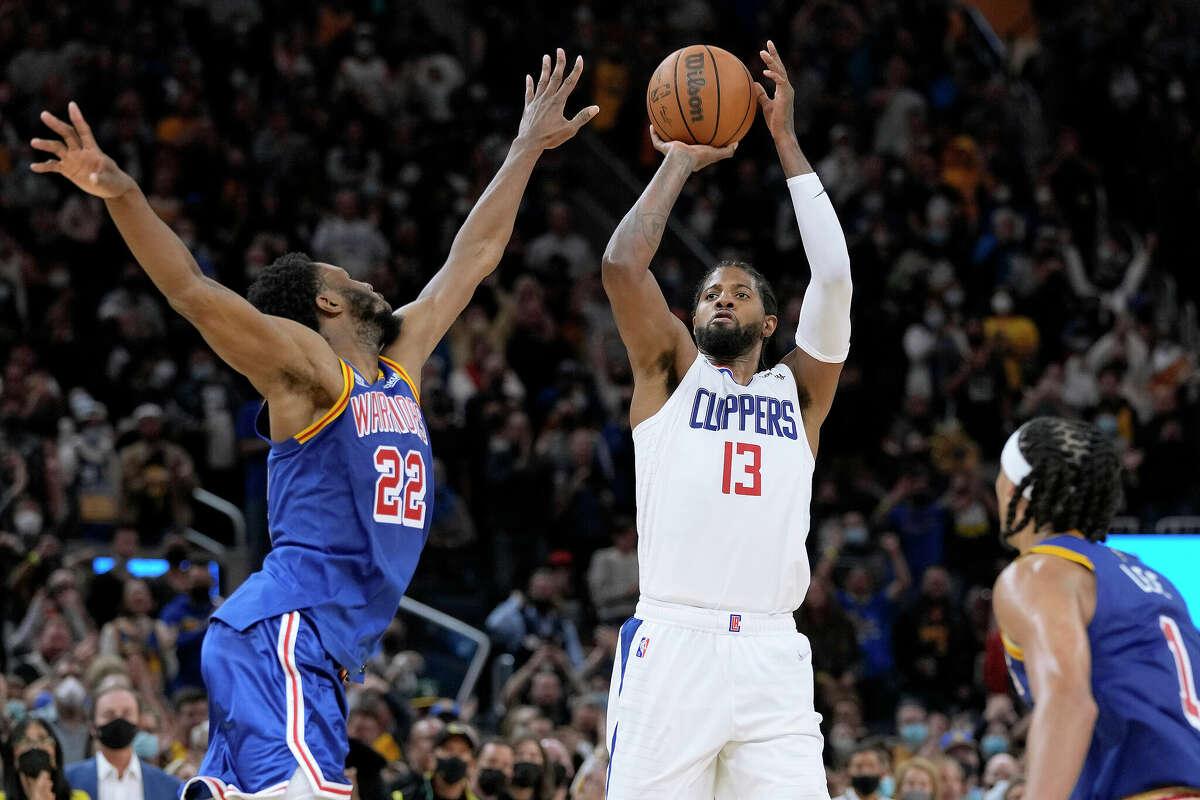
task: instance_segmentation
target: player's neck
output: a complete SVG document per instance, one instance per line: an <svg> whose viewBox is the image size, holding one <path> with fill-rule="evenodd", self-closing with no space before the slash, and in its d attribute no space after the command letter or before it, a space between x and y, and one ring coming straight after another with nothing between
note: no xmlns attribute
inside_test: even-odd
<svg viewBox="0 0 1200 800"><path fill-rule="evenodd" d="M1071 536L1081 539L1086 539L1079 530L1055 531L1049 529L1035 530L1031 527L1026 530L1020 532L1012 537L1010 544L1018 549L1019 553L1023 555L1034 548L1050 539L1061 536Z"/></svg>
<svg viewBox="0 0 1200 800"><path fill-rule="evenodd" d="M730 359L719 359L711 355L705 354L705 358L715 367L728 370L732 373L733 378L738 384L743 386L747 385L756 373L760 356L759 349L755 348L752 352Z"/></svg>
<svg viewBox="0 0 1200 800"><path fill-rule="evenodd" d="M370 347L355 337L339 333L326 335L327 340L337 356L348 363L361 375L369 381L374 381L378 368L379 349Z"/></svg>

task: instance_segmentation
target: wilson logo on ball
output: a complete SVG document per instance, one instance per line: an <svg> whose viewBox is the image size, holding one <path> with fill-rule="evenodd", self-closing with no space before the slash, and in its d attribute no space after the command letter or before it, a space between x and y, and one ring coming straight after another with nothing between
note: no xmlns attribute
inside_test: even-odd
<svg viewBox="0 0 1200 800"><path fill-rule="evenodd" d="M698 122L703 121L704 117L701 93L706 83L704 75L704 53L695 53L686 56L685 61L689 109L691 122Z"/></svg>

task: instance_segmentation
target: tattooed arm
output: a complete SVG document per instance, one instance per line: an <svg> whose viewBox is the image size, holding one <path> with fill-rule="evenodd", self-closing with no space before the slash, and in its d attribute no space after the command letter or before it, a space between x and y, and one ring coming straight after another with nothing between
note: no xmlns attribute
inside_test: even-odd
<svg viewBox="0 0 1200 800"><path fill-rule="evenodd" d="M737 145L721 149L661 141L652 128L651 135L656 148L666 156L656 174L633 207L622 220L609 242L602 261L603 284L610 300L621 337L628 351L635 382L630 422L633 426L657 412L667 400L674 385L695 359L697 350L687 327L671 311L649 267L659 246L668 217L689 175L707 165L732 155Z"/></svg>

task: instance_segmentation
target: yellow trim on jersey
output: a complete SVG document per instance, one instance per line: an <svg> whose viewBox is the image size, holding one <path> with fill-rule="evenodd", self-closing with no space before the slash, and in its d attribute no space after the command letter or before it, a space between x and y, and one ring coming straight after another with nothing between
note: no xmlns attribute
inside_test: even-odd
<svg viewBox="0 0 1200 800"><path fill-rule="evenodd" d="M1001 635L1003 646L1009 656L1019 661L1024 661L1024 654L1022 649L1018 646L1001 630Z"/></svg>
<svg viewBox="0 0 1200 800"><path fill-rule="evenodd" d="M412 391L417 403L420 404L420 396L414 382L404 368L396 362L386 357L380 355L378 359L387 365L397 372L402 379L406 382Z"/></svg>
<svg viewBox="0 0 1200 800"><path fill-rule="evenodd" d="M1026 555L1033 553L1045 554L1057 556L1081 565L1090 571L1095 572L1095 568L1093 562L1085 556L1070 549L1056 545L1049 545L1044 544L1037 545L1027 551Z"/></svg>
<svg viewBox="0 0 1200 800"><path fill-rule="evenodd" d="M1191 798L1200 798L1200 789L1182 786L1173 786L1156 789L1130 796L1123 800L1191 800Z"/></svg>
<svg viewBox="0 0 1200 800"><path fill-rule="evenodd" d="M304 443L311 439L324 428L334 421L346 409L354 381L350 367L345 361L341 361L344 384L342 392L337 401L322 418L299 433L294 437L298 443Z"/></svg>

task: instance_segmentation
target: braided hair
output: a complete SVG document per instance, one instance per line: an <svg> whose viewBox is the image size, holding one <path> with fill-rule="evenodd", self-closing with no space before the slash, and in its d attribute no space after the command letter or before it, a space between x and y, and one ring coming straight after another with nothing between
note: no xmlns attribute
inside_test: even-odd
<svg viewBox="0 0 1200 800"><path fill-rule="evenodd" d="M1002 537L1006 540L1032 521L1039 527L1049 526L1056 532L1077 531L1092 541L1104 541L1111 520L1123 501L1120 462L1112 442L1097 426L1090 423L1040 416L1027 422L1018 433L1018 447L1032 469L1016 486L1006 509ZM1022 517L1017 518L1018 503L1028 487L1032 494Z"/></svg>

